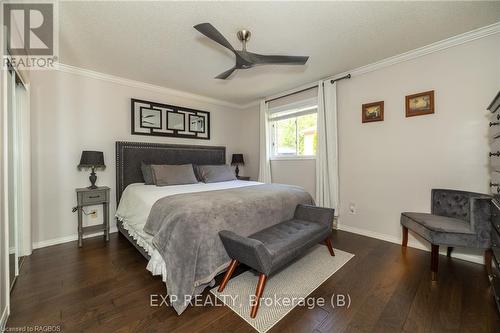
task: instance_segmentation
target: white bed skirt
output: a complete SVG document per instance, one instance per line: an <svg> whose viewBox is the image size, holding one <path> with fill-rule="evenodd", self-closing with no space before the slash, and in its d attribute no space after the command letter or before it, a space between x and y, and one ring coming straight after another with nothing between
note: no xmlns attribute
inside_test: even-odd
<svg viewBox="0 0 500 333"><path fill-rule="evenodd" d="M167 273L166 266L165 262L159 253L154 247L151 242L146 240L134 227L128 224L122 220L122 225L129 235L135 240L137 244L147 252L150 258L146 267L147 270L150 271L153 276L161 275L163 282L166 282Z"/></svg>

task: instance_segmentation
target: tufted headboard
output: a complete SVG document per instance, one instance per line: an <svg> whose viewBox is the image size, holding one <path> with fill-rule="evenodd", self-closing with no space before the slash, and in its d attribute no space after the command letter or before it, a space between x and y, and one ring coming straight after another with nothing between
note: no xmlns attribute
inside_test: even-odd
<svg viewBox="0 0 500 333"><path fill-rule="evenodd" d="M487 195L479 193L444 189L432 189L431 197L431 213L435 215L444 216L459 219L468 222L470 221L470 198L480 198L489 199L491 198Z"/></svg>
<svg viewBox="0 0 500 333"><path fill-rule="evenodd" d="M226 163L226 148L222 146L171 145L173 144L167 144L117 141L116 144L116 198L118 204L124 190L129 184L143 182L143 178L141 170L141 161L150 164L186 164L191 163L201 165L217 165Z"/></svg>

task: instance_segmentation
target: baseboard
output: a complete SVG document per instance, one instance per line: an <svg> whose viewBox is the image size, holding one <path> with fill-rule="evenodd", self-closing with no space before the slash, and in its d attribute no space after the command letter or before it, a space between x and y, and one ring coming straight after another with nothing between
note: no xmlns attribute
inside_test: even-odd
<svg viewBox="0 0 500 333"><path fill-rule="evenodd" d="M9 314L9 306L7 305L3 311L0 320L0 332L4 332L5 330L5 329Z"/></svg>
<svg viewBox="0 0 500 333"><path fill-rule="evenodd" d="M359 228L341 224L339 224L337 229L381 240L397 244L401 244L402 238L376 232L369 230ZM484 260L483 256L466 254L456 252L452 252L451 257L479 264L484 265ZM409 239L408 243L408 247L414 248L430 252L430 247L427 247L416 241ZM446 255L446 251L440 251L440 255Z"/></svg>
<svg viewBox="0 0 500 333"><path fill-rule="evenodd" d="M68 236L52 239L42 241L33 243L33 249L37 249L46 247L65 243L78 240L78 234L73 234ZM94 237L96 236L103 235L103 231L95 233L89 234L88 234L83 237L84 239ZM114 225L110 227L110 233L114 233L118 231L117 227Z"/></svg>

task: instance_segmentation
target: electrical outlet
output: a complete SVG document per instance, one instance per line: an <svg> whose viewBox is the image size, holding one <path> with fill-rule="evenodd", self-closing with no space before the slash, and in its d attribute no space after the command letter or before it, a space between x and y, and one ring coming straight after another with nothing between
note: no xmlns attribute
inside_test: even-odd
<svg viewBox="0 0 500 333"><path fill-rule="evenodd" d="M97 210L92 210L89 215L92 217L90 218L96 219L97 217Z"/></svg>
<svg viewBox="0 0 500 333"><path fill-rule="evenodd" d="M356 215L356 207L355 203L350 203L349 206L349 213L354 215L355 213Z"/></svg>

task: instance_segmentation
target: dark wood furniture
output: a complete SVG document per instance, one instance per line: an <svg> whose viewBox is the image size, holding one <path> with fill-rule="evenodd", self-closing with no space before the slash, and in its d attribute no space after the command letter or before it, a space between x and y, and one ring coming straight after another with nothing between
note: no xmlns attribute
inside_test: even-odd
<svg viewBox="0 0 500 333"><path fill-rule="evenodd" d="M250 177L246 176L237 176L238 181L239 180L248 181L250 180Z"/></svg>
<svg viewBox="0 0 500 333"><path fill-rule="evenodd" d="M236 267L240 262L259 272L259 278L255 293L255 301L251 307L250 317L255 319L267 278L288 265L316 244L322 242L327 246L331 256L335 255L330 237L331 233L331 222L334 217L334 210L310 205L297 205L293 219L285 221L262 230L247 237L241 236L229 230L223 230L218 233L231 261L229 267L218 290L220 293L224 290Z"/></svg>
<svg viewBox="0 0 500 333"><path fill-rule="evenodd" d="M78 246L82 248L83 242L83 236L86 234L95 233L100 231L104 232L105 241L109 241L109 211L110 191L110 187L102 186L95 189L81 188L76 189L77 199L77 204L76 208L78 216ZM102 224L84 227L83 226L83 207L92 206L95 205L103 205L103 220Z"/></svg>
<svg viewBox="0 0 500 333"><path fill-rule="evenodd" d="M490 253L492 265L489 269L489 278L491 283L493 294L498 311L500 312L500 151L500 128L499 124L500 118L500 90L494 99L488 107L488 110L492 113L490 125L490 135L491 141L490 145L491 149L489 154L490 158L490 164L491 178L490 185L492 190L493 196L491 208L492 212L492 216L491 221L492 225L491 230L491 249Z"/></svg>

